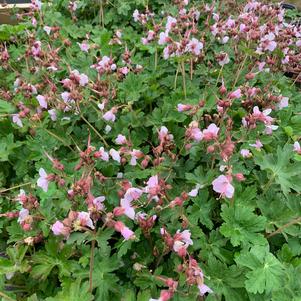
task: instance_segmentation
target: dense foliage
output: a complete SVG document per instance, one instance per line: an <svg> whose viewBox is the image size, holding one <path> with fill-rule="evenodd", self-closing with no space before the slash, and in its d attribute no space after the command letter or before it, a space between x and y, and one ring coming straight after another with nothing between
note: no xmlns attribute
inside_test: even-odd
<svg viewBox="0 0 301 301"><path fill-rule="evenodd" d="M151 1L143 0L79 1L55 0L52 4L33 0L31 11L18 15L19 25L0 25L0 232L0 299L5 300L87 301L212 300L239 301L301 301L301 295L301 148L299 142L301 130L301 97L298 89L301 55L301 25L295 22L296 12L285 12L280 6L253 1L215 1L161 0Z"/></svg>

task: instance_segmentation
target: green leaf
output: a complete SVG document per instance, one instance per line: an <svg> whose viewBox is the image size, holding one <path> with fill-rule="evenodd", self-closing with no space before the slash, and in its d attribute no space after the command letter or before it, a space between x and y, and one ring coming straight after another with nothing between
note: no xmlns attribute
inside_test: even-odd
<svg viewBox="0 0 301 301"><path fill-rule="evenodd" d="M233 246L237 246L241 243L249 242L255 244L265 244L266 241L263 236L264 235L257 233L264 230L266 221L266 218L262 216L258 216L251 211L253 210L247 207L237 206L232 206L230 207L225 204L222 207L222 211L221 215L224 221L223 225L220 227L220 231L224 236L229 238Z"/></svg>
<svg viewBox="0 0 301 301"><path fill-rule="evenodd" d="M46 298L46 301L91 301L95 298L93 296L89 291L89 283L85 281L82 285L81 283L81 279L79 278L74 281L70 280L67 281L69 282L63 282L63 289L54 297Z"/></svg>
<svg viewBox="0 0 301 301"><path fill-rule="evenodd" d="M15 112L15 107L10 103L6 101L0 99L0 114L6 114L4 113L9 114Z"/></svg>
<svg viewBox="0 0 301 301"><path fill-rule="evenodd" d="M254 294L259 293L261 294L265 292L269 293L276 290L282 286L285 274L283 265L281 263L273 254L269 252L268 246L255 246L249 251L246 250L239 255L235 260L238 265L248 268L249 271L246 274L247 279L245 283L247 291Z"/></svg>
<svg viewBox="0 0 301 301"><path fill-rule="evenodd" d="M291 163L291 160L294 154L291 145L285 145L283 149L278 145L276 156L271 154L260 156L255 157L255 162L260 166L262 170L265 170L269 172L270 184L273 180L279 185L280 185L283 192L286 196L292 189L297 192L301 193L301 162L297 162ZM267 189L268 185L264 188Z"/></svg>

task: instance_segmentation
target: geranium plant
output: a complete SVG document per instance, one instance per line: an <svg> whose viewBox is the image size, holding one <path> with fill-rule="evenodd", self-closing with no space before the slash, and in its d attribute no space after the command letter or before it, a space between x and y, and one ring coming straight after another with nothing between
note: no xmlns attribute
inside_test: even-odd
<svg viewBox="0 0 301 301"><path fill-rule="evenodd" d="M299 140L301 131L300 100L301 25L288 16L282 6L261 1L210 1L166 0L146 1L142 0L80 1L55 0L50 3L32 0L31 10L17 15L18 25L0 27L0 180L1 232L0 275L0 296L4 300L108 301L115 300L133 301L178 300L273 301L300 300L301 268L300 260L301 216L301 149Z"/></svg>

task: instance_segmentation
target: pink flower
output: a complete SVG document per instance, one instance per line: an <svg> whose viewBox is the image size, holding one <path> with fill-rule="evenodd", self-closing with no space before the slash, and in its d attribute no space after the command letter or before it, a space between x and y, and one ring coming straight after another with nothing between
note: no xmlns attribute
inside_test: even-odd
<svg viewBox="0 0 301 301"><path fill-rule="evenodd" d="M154 195L158 193L156 192L160 190L160 188L158 179L158 175L157 175L150 177L146 184L148 185L145 188L145 192L147 193L154 194Z"/></svg>
<svg viewBox="0 0 301 301"><path fill-rule="evenodd" d="M281 109L288 107L288 103L289 99L288 97L281 97L281 99L278 105L278 108Z"/></svg>
<svg viewBox="0 0 301 301"><path fill-rule="evenodd" d="M167 17L166 31L169 32L172 28L173 27L176 25L177 21L176 19L170 16Z"/></svg>
<svg viewBox="0 0 301 301"><path fill-rule="evenodd" d="M80 226L86 226L92 229L96 228L94 227L92 219L90 218L90 214L87 212L79 212L77 218L78 223L79 221Z"/></svg>
<svg viewBox="0 0 301 301"><path fill-rule="evenodd" d="M262 49L265 50L270 50L268 51L273 52L277 46L277 43L274 41L275 37L274 33L270 33L266 35L261 39L261 44L260 44Z"/></svg>
<svg viewBox="0 0 301 301"><path fill-rule="evenodd" d="M43 95L39 95L36 97L39 103L39 105L43 108L47 109L47 103L46 99Z"/></svg>
<svg viewBox="0 0 301 301"><path fill-rule="evenodd" d="M13 123L17 124L19 127L23 127L23 125L22 121L19 116L19 114L14 114L13 113L12 118Z"/></svg>
<svg viewBox="0 0 301 301"><path fill-rule="evenodd" d="M27 197L25 191L22 189L20 189L20 192L16 198L16 200L18 200L20 204L24 204L22 203L27 200Z"/></svg>
<svg viewBox="0 0 301 301"><path fill-rule="evenodd" d="M39 41L35 41L31 49L31 52L34 57L38 57L40 55L41 51L41 42Z"/></svg>
<svg viewBox="0 0 301 301"><path fill-rule="evenodd" d="M128 163L132 166L138 165L137 164L137 159L142 158L140 157L144 155L143 154L140 150L132 149L134 150L130 152L131 158L130 162Z"/></svg>
<svg viewBox="0 0 301 301"><path fill-rule="evenodd" d="M272 135L273 131L278 129L278 126L274 125L265 125L265 134L270 135Z"/></svg>
<svg viewBox="0 0 301 301"><path fill-rule="evenodd" d="M136 8L135 11L133 13L133 17L135 22L138 22L139 20L140 14L138 10Z"/></svg>
<svg viewBox="0 0 301 301"><path fill-rule="evenodd" d="M123 75L127 75L129 72L129 68L127 67L123 67L119 69L120 71Z"/></svg>
<svg viewBox="0 0 301 301"><path fill-rule="evenodd" d="M125 215L129 217L130 219L134 220L135 216L135 211L133 207L132 208L131 203L132 201L130 199L126 198L122 198L120 202L121 208L125 211L123 211Z"/></svg>
<svg viewBox="0 0 301 301"><path fill-rule="evenodd" d="M125 240L134 239L135 239L135 237L134 232L124 225L121 221L117 221L114 226L114 227L116 231L121 233L121 234L124 238Z"/></svg>
<svg viewBox="0 0 301 301"><path fill-rule="evenodd" d="M243 149L240 151L240 155L241 154L243 158L248 158L252 157L252 156L251 152L247 149Z"/></svg>
<svg viewBox="0 0 301 301"><path fill-rule="evenodd" d="M197 127L192 127L188 130L189 134L189 137L197 142L201 141L204 137L203 132Z"/></svg>
<svg viewBox="0 0 301 301"><path fill-rule="evenodd" d="M21 224L21 223L26 222L26 221L29 216L29 210L24 208L22 208L19 212L19 216L17 221Z"/></svg>
<svg viewBox="0 0 301 301"><path fill-rule="evenodd" d="M103 119L107 121L111 121L114 122L116 118L115 114L113 113L112 108L111 110L106 112L103 116Z"/></svg>
<svg viewBox="0 0 301 301"><path fill-rule="evenodd" d="M263 145L259 139L257 139L255 143L256 144L248 144L253 147L254 147L258 150L260 151L260 150L263 146Z"/></svg>
<svg viewBox="0 0 301 301"><path fill-rule="evenodd" d="M201 52L201 51L203 48L203 43L199 41L195 38L192 38L189 42L186 47L186 51L189 52L193 53L194 55L199 56Z"/></svg>
<svg viewBox="0 0 301 301"><path fill-rule="evenodd" d="M298 141L296 141L293 146L294 146L293 150L299 154L300 156L301 154L301 149L300 145Z"/></svg>
<svg viewBox="0 0 301 301"><path fill-rule="evenodd" d="M43 29L47 34L48 35L50 35L52 28L48 26L44 26Z"/></svg>
<svg viewBox="0 0 301 301"><path fill-rule="evenodd" d="M138 188L130 187L132 188L127 189L126 194L125 192L124 198L131 201L134 200L138 200L141 196L143 194L143 190L142 190Z"/></svg>
<svg viewBox="0 0 301 301"><path fill-rule="evenodd" d="M234 188L231 184L228 178L229 177L223 176L225 175L221 175L212 182L213 188L214 191L221 194L221 196L225 196L228 198L232 198L234 194Z"/></svg>
<svg viewBox="0 0 301 301"><path fill-rule="evenodd" d="M105 151L103 147L100 147L99 151L97 153L97 157L100 157L103 161L107 161L109 160L109 156L108 152Z"/></svg>
<svg viewBox="0 0 301 301"><path fill-rule="evenodd" d="M59 236L57 235L62 235L66 237L68 237L70 233L70 229L67 227L63 225L65 224L61 223L63 222L57 221L52 225L51 229L54 235Z"/></svg>
<svg viewBox="0 0 301 301"><path fill-rule="evenodd" d="M200 292L200 296L203 296L207 293L211 293L213 292L208 286L203 283L202 285L198 285L199 290Z"/></svg>
<svg viewBox="0 0 301 301"><path fill-rule="evenodd" d="M252 113L253 118L262 122L269 125L273 122L273 118L268 115L273 111L271 109L267 109L262 112L259 110L258 106L255 106L253 109L253 115Z"/></svg>
<svg viewBox="0 0 301 301"><path fill-rule="evenodd" d="M37 181L37 186L38 186L44 190L46 193L48 190L48 185L49 183L47 178L48 176L44 169L42 168L39 169L39 174L40 176Z"/></svg>
<svg viewBox="0 0 301 301"><path fill-rule="evenodd" d="M121 134L118 134L117 138L115 139L115 143L119 145L122 145L127 144L127 140L125 136Z"/></svg>
<svg viewBox="0 0 301 301"><path fill-rule="evenodd" d="M229 55L226 53L221 53L220 58L218 60L219 65L222 66L223 66L229 63L230 61Z"/></svg>
<svg viewBox="0 0 301 301"><path fill-rule="evenodd" d="M48 110L48 112L52 121L56 121L57 119L57 117L55 109L50 109L52 110Z"/></svg>
<svg viewBox="0 0 301 301"><path fill-rule="evenodd" d="M171 133L170 135L168 130L165 126L161 126L160 130L158 135L159 137L160 142L164 142L166 140L173 140L173 136Z"/></svg>
<svg viewBox="0 0 301 301"><path fill-rule="evenodd" d="M88 52L90 48L89 44L85 42L81 42L83 43L78 43L79 47L80 47L81 51L86 52Z"/></svg>
<svg viewBox="0 0 301 301"><path fill-rule="evenodd" d="M236 91L230 93L228 97L231 99L237 99L241 97L242 96L241 91L241 89L239 89L235 90Z"/></svg>
<svg viewBox="0 0 301 301"><path fill-rule="evenodd" d="M192 108L192 106L187 104L180 104L182 103L178 104L177 108L178 112L182 112L191 110Z"/></svg>
<svg viewBox="0 0 301 301"><path fill-rule="evenodd" d="M69 103L71 101L70 94L69 92L63 92L62 94L61 92L61 97L65 103Z"/></svg>
<svg viewBox="0 0 301 301"><path fill-rule="evenodd" d="M207 141L209 140L213 140L217 138L218 136L219 128L213 123L209 125L207 129L203 130L203 139Z"/></svg>
<svg viewBox="0 0 301 301"><path fill-rule="evenodd" d="M104 196L100 196L98 197L93 199L93 203L95 207L98 211L103 211L105 208L103 202L105 201L105 197Z"/></svg>
<svg viewBox="0 0 301 301"><path fill-rule="evenodd" d="M159 35L159 39L158 43L159 45L163 45L167 43L169 39L168 40L169 36L168 38L168 32L161 32Z"/></svg>
<svg viewBox="0 0 301 301"><path fill-rule="evenodd" d="M119 152L112 148L111 148L109 152L110 156L111 154L112 159L119 163L120 163L121 159Z"/></svg>
<svg viewBox="0 0 301 301"><path fill-rule="evenodd" d="M88 84L89 80L88 76L84 74L80 74L79 77L79 84L82 86L84 86Z"/></svg>
<svg viewBox="0 0 301 301"><path fill-rule="evenodd" d="M190 237L191 237L191 234L189 230L185 230L182 232L179 231L181 230L177 230L177 232L174 237L173 250L180 255L186 254L186 249L190 246L188 245L193 245L193 242Z"/></svg>
<svg viewBox="0 0 301 301"><path fill-rule="evenodd" d="M188 194L188 195L192 197L196 197L198 193L200 188L201 188L201 185L199 184L197 184L194 189L191 190Z"/></svg>

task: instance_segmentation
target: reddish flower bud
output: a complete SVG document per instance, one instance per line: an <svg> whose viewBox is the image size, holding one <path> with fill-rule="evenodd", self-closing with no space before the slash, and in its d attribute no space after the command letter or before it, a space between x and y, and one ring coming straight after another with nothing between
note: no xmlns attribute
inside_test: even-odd
<svg viewBox="0 0 301 301"><path fill-rule="evenodd" d="M235 174L235 176L236 180L240 182L245 180L245 178L243 174L242 173L239 173Z"/></svg>

